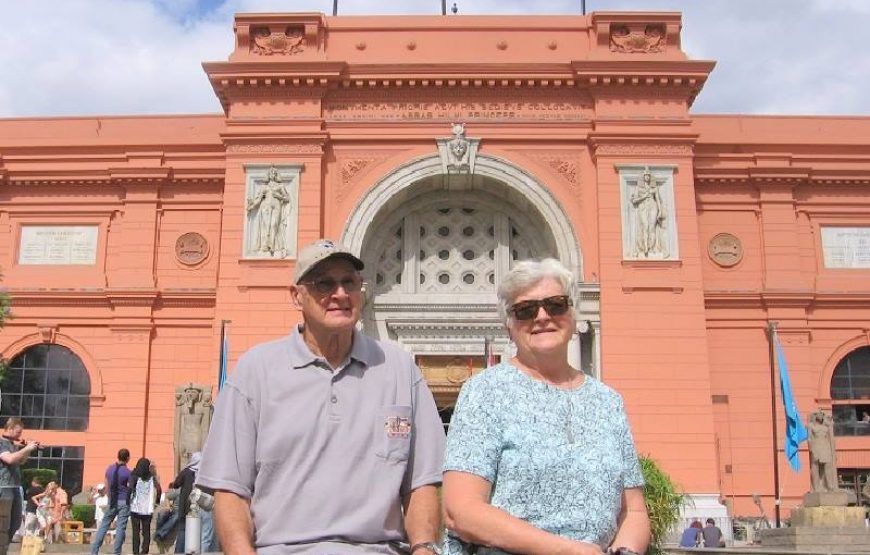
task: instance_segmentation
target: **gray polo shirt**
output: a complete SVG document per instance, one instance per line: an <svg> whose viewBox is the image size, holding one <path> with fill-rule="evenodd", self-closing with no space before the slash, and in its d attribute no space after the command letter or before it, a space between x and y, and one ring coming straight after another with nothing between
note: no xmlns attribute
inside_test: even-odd
<svg viewBox="0 0 870 555"><path fill-rule="evenodd" d="M396 344L376 341L355 330L350 358L333 373L327 362L311 353L298 328L288 337L256 346L242 356L219 395L196 483L212 488L229 491L250 499L255 529L255 545L260 553L350 553L371 552L396 553L394 544L405 541L401 496L420 486L440 483L445 437L433 397L412 358Z"/></svg>

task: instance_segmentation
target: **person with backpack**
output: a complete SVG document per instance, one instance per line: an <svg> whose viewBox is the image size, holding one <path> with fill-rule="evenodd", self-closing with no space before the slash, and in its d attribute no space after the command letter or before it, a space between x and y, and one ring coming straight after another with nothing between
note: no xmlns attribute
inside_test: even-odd
<svg viewBox="0 0 870 555"><path fill-rule="evenodd" d="M109 486L109 507L105 512L93 539L90 549L91 555L98 555L105 537L112 523L116 518L115 536L113 544L113 555L120 555L125 538L126 528L130 513L129 505L130 493L129 485L131 473L127 467L130 457L129 449L123 448L118 451L117 462L110 465L107 469L105 474L106 482Z"/></svg>
<svg viewBox="0 0 870 555"><path fill-rule="evenodd" d="M129 481L129 489L131 493L130 510L133 537L132 541L133 555L149 554L151 523L154 509L161 495L159 484L152 472L152 466L149 459L142 457L137 462L131 474Z"/></svg>

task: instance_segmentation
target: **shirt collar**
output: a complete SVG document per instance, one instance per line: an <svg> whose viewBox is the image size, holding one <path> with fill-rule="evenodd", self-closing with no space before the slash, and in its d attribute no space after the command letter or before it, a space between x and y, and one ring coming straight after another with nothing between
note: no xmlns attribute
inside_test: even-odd
<svg viewBox="0 0 870 555"><path fill-rule="evenodd" d="M312 365L321 366L320 361L324 361L323 357L320 357L311 352L302 335L304 324L300 324L295 327L293 332L289 337L289 346L291 358L294 368L301 368ZM352 347L349 356L349 360L355 360L367 367L372 364L372 353L371 342L374 341L355 328L353 331Z"/></svg>

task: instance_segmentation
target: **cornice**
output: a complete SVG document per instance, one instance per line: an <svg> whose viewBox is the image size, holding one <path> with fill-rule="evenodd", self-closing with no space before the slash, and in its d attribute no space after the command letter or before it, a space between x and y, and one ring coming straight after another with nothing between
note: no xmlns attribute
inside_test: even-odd
<svg viewBox="0 0 870 555"><path fill-rule="evenodd" d="M807 184L836 185L841 184L870 185L870 167L866 170L850 169L823 169L817 170L810 167L772 167L768 168L748 167L733 168L701 167L695 166L694 171L695 181L701 184L743 184L761 186L768 184L783 184L802 185Z"/></svg>
<svg viewBox="0 0 870 555"><path fill-rule="evenodd" d="M42 168L30 170L19 170L7 172L3 183L12 186L43 185L112 185L139 184L170 185L174 183L209 183L222 184L226 172L223 167L191 169L180 169L169 167L158 168L106 168L97 170L83 169L67 169L47 170Z"/></svg>
<svg viewBox="0 0 870 555"><path fill-rule="evenodd" d="M835 306L840 307L851 306L866 308L870 302L870 290L849 292L833 291L812 291L806 290L784 291L744 291L708 290L704 292L705 304L706 308L755 308L759 309L780 308L817 308L823 306Z"/></svg>
<svg viewBox="0 0 870 555"><path fill-rule="evenodd" d="M15 307L65 307L69 306L103 308L109 308L113 306L153 306L158 303L163 307L211 307L215 306L216 290L212 288L202 289L169 290L139 289L48 289L9 288L5 290L10 296Z"/></svg>
<svg viewBox="0 0 870 555"><path fill-rule="evenodd" d="M441 303L428 304L428 303L405 303L386 301L375 301L374 305L378 312L409 312L428 313L437 312L460 313L491 313L496 307L496 303L459 304Z"/></svg>

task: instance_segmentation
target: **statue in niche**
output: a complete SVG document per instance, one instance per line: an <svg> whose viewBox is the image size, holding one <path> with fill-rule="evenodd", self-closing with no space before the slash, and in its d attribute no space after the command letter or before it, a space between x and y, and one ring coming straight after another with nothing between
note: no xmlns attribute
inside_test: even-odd
<svg viewBox="0 0 870 555"><path fill-rule="evenodd" d="M465 128L463 123L453 124L452 128L453 138L449 140L447 144L448 156L449 161L448 166L458 169L469 166L469 142L465 137Z"/></svg>
<svg viewBox="0 0 870 555"><path fill-rule="evenodd" d="M810 415L808 421L808 439L811 474L811 492L831 492L838 491L834 439L834 429L832 417L819 409Z"/></svg>
<svg viewBox="0 0 870 555"><path fill-rule="evenodd" d="M185 386L176 387L175 399L176 411L174 440L175 446L175 473L179 472L188 462L191 454L201 450L209 429L212 413L212 392L209 386L195 385L191 383Z"/></svg>
<svg viewBox="0 0 870 555"><path fill-rule="evenodd" d="M635 210L635 219L634 256L638 258L650 258L663 259L669 256L667 242L667 223L668 213L660 191L662 183L655 180L648 168L646 168L630 198L631 203Z"/></svg>
<svg viewBox="0 0 870 555"><path fill-rule="evenodd" d="M246 209L249 215L251 224L250 231L253 235L252 249L256 255L279 258L283 258L287 256L286 233L289 218L292 210L291 199L291 194L276 168L271 166L265 180L255 180L255 193L247 199Z"/></svg>

